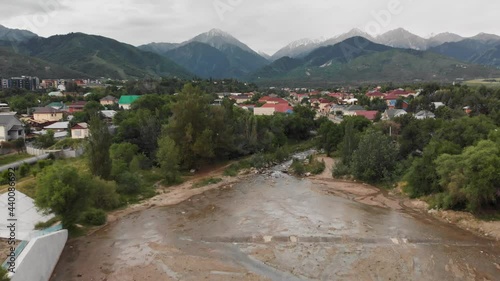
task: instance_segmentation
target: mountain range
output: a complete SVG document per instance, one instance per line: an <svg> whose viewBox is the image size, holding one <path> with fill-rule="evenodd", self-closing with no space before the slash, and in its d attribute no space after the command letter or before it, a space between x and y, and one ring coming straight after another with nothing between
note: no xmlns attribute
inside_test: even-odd
<svg viewBox="0 0 500 281"><path fill-rule="evenodd" d="M415 81L428 80L449 81L459 79L500 77L500 36L482 33L468 39L452 33L442 33L426 39L400 28L374 37L356 28L333 38L317 40L302 39L289 44L271 56L257 52L228 33L214 29L181 43L151 43L137 47L101 36L75 33L44 38L28 31L12 29L0 26L0 77L26 75L35 75L41 78L70 77L101 77L119 79L138 79L150 77L171 76L186 78L195 76L203 78L234 78L261 83L292 82L313 84L322 82Z"/></svg>
<svg viewBox="0 0 500 281"><path fill-rule="evenodd" d="M275 61L254 74L252 80L260 84L285 86L304 85L316 85L320 83L343 83L352 82L354 76L357 83L364 83L390 81L412 82L417 81L450 81L459 78L467 80L477 77L495 77L500 75L500 70L480 65L467 64L455 59L428 51L421 51L410 49L395 48L375 43L363 37L353 37L331 46L321 47L315 50L303 58L296 58L284 57Z"/></svg>
<svg viewBox="0 0 500 281"><path fill-rule="evenodd" d="M178 44L160 43L156 43L140 46L139 49L155 52L168 58L189 70L194 74L200 77L206 78L210 77L215 78L234 78L243 79L253 72L269 64L268 60L226 32L217 29L213 29L208 32L203 33L185 42Z"/></svg>

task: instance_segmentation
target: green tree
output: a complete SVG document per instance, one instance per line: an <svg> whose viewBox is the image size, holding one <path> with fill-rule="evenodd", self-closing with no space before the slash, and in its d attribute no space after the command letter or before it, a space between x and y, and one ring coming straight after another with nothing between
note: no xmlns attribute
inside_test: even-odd
<svg viewBox="0 0 500 281"><path fill-rule="evenodd" d="M46 134L40 136L36 139L35 143L42 148L48 148L52 146L56 143L53 130L47 130Z"/></svg>
<svg viewBox="0 0 500 281"><path fill-rule="evenodd" d="M341 142L343 137L344 133L341 126L329 121L325 121L320 127L318 131L317 147L325 150L326 154L330 156L332 152L334 152L337 148Z"/></svg>
<svg viewBox="0 0 500 281"><path fill-rule="evenodd" d="M497 193L498 184L500 181L500 145L490 140L482 140L475 146L467 147L461 155L455 155L443 154L436 160L437 172L439 176L441 186L448 192L444 198L443 207L448 208L460 208L465 202L465 207L470 211L477 211L484 207L497 203L499 197Z"/></svg>
<svg viewBox="0 0 500 281"><path fill-rule="evenodd" d="M431 141L424 149L422 157L415 158L411 166L404 177L407 182L407 185L404 190L413 198L440 192L442 191L436 169L435 161L440 155L445 153L452 154L460 154L461 148L456 144L449 141L440 141L436 139Z"/></svg>
<svg viewBox="0 0 500 281"><path fill-rule="evenodd" d="M373 182L390 179L391 175L395 168L396 164L397 150L390 138L379 131L372 130L368 130L361 137L358 147L352 156L351 169L355 177L364 181Z"/></svg>
<svg viewBox="0 0 500 281"><path fill-rule="evenodd" d="M180 156L183 167L188 168L194 167L198 159L199 160L204 158L196 153L200 151L194 151L194 145L198 139L202 136L206 139L208 136L206 129L211 129L207 126L210 120L210 108L209 104L212 99L205 94L200 89L188 84L184 88L179 95L178 101L172 107L173 115L168 125L167 130L169 137L173 140L180 150Z"/></svg>
<svg viewBox="0 0 500 281"><path fill-rule="evenodd" d="M109 179L111 175L112 163L110 156L110 148L112 141L112 139L107 126L103 120L96 116L91 119L89 126L88 151L87 150L88 155L89 167L93 175L101 177L103 179Z"/></svg>
<svg viewBox="0 0 500 281"><path fill-rule="evenodd" d="M165 175L166 182L170 184L179 182L180 180L179 163L180 165L181 158L179 149L174 140L167 135L165 135L159 139L159 148L157 152L157 160L160 164L162 170Z"/></svg>
<svg viewBox="0 0 500 281"><path fill-rule="evenodd" d="M72 228L79 218L80 214L85 211L88 203L88 178L82 178L75 168L65 165L54 165L44 169L42 173L37 178L37 186L35 200L36 206L48 212L52 212L61 217L63 226L67 228Z"/></svg>
<svg viewBox="0 0 500 281"><path fill-rule="evenodd" d="M89 183L89 195L92 207L99 208L97 209L111 210L119 206L120 203L116 183L112 181L106 181L99 178L93 178Z"/></svg>

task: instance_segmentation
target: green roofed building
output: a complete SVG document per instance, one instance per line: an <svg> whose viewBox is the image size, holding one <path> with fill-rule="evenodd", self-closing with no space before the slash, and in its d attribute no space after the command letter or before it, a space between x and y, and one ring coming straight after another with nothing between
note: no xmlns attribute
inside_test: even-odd
<svg viewBox="0 0 500 281"><path fill-rule="evenodd" d="M121 96L118 103L120 108L123 108L124 110L128 110L131 108L131 104L141 97L138 95L124 95L122 96Z"/></svg>

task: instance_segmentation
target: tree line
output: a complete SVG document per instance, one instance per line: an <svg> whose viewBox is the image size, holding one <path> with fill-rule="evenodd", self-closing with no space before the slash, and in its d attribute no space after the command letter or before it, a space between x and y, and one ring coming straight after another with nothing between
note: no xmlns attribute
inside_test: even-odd
<svg viewBox="0 0 500 281"><path fill-rule="evenodd" d="M359 117L347 117L340 125L323 121L319 129L318 147L325 150L327 154L339 156L341 160L332 172L335 177L350 175L367 182L391 185L399 181L405 182L404 190L412 197L427 197L433 206L440 208L464 210L475 212L492 209L498 209L500 196L500 145L499 141L500 111L500 90L483 87L475 88L464 86L451 86L441 87L431 84L415 99L410 102L416 108L433 110L436 114L436 119L418 120L409 115L373 124ZM445 102L446 107L432 108L431 102ZM470 111L467 113L463 110L466 105Z"/></svg>

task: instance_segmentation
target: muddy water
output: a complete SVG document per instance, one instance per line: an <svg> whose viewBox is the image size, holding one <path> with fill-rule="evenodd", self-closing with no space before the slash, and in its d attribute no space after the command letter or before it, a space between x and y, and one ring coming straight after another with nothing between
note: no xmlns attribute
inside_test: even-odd
<svg viewBox="0 0 500 281"><path fill-rule="evenodd" d="M175 206L149 209L126 217L91 236L69 242L55 271L52 281L91 280L275 280L500 280L500 244L478 237L459 229L439 222L429 217L403 210L399 211L370 206L326 194L324 187L279 173L275 173L271 176L255 176L233 187L210 191Z"/></svg>

